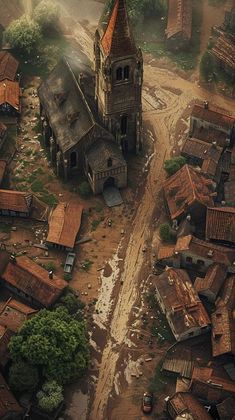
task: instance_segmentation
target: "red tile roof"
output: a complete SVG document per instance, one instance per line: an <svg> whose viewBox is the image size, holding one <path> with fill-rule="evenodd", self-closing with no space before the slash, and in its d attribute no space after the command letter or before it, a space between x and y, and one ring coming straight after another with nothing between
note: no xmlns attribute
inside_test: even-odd
<svg viewBox="0 0 235 420"><path fill-rule="evenodd" d="M226 277L227 271L226 267L224 266L225 265L213 263L208 269L205 278L196 278L194 285L195 288L198 293L209 290L214 293L215 297L218 294L223 284Z"/></svg>
<svg viewBox="0 0 235 420"><path fill-rule="evenodd" d="M0 325L6 327L12 331L17 332L26 320L27 320L33 315L37 313L38 312L34 309L14 299L10 298L5 304L1 311L0 312Z"/></svg>
<svg viewBox="0 0 235 420"><path fill-rule="evenodd" d="M5 80L1 81L0 84L0 105L4 104L6 103L10 105L16 110L20 112L21 107L20 106L20 102L21 90L18 82L15 82L11 81L5 79Z"/></svg>
<svg viewBox="0 0 235 420"><path fill-rule="evenodd" d="M205 121L227 130L232 130L234 126L235 122L235 118L225 114L216 111L209 108L207 109L202 105L194 105L192 112L192 117Z"/></svg>
<svg viewBox="0 0 235 420"><path fill-rule="evenodd" d="M223 264L227 266L231 266L235 261L235 249L227 247L216 245L212 243L201 240L191 235L186 236L178 238L175 248L175 251L181 253L185 251L189 251L194 255L200 258L200 257L209 260L214 263Z"/></svg>
<svg viewBox="0 0 235 420"><path fill-rule="evenodd" d="M212 342L212 352L214 357L222 355L230 352L235 355L235 321L234 316L231 310L225 306L220 306L211 314L212 328L211 340Z"/></svg>
<svg viewBox="0 0 235 420"><path fill-rule="evenodd" d="M188 165L184 165L183 167L172 176L167 179L164 184L163 187L169 210L172 219L176 219L183 214L189 211L189 208L194 204L198 203L205 207L209 206L213 206L213 200L212 198L214 194L211 189L212 181L207 179L204 177L192 167Z"/></svg>
<svg viewBox="0 0 235 420"><path fill-rule="evenodd" d="M54 275L52 279L49 278L49 272L25 256L15 257L15 262L10 260L2 275L2 279L7 283L28 295L45 307L51 306L59 297L68 284L67 282Z"/></svg>
<svg viewBox="0 0 235 420"><path fill-rule="evenodd" d="M220 61L227 67L231 68L235 73L235 44L229 39L226 36L222 35L217 39L216 43L213 48L209 50L211 54L215 57Z"/></svg>
<svg viewBox="0 0 235 420"><path fill-rule="evenodd" d="M182 34L185 39L190 40L192 35L192 0L169 0L168 13L168 19L166 33L168 39L178 34Z"/></svg>
<svg viewBox="0 0 235 420"><path fill-rule="evenodd" d="M47 239L47 242L57 244L73 249L75 245L76 238L81 225L81 220L83 208L82 205L78 204L75 202L70 202L68 203L59 203L53 211L49 220L49 231Z"/></svg>
<svg viewBox="0 0 235 420"><path fill-rule="evenodd" d="M9 388L2 375L1 373L0 376L0 418L3 419L14 419L17 414L23 414L23 410L19 405Z"/></svg>
<svg viewBox="0 0 235 420"><path fill-rule="evenodd" d="M108 55L116 57L125 56L131 55L136 53L136 48L135 43L130 27L127 10L126 0L115 0L114 6L110 16L108 24L104 32L101 42L105 55L108 56Z"/></svg>
<svg viewBox="0 0 235 420"><path fill-rule="evenodd" d="M235 243L235 208L231 207L214 207L212 208L207 208L206 227L206 238L212 240L225 241Z"/></svg>
<svg viewBox="0 0 235 420"><path fill-rule="evenodd" d="M191 393L185 392L177 392L168 400L167 405L172 407L169 414L174 410L174 419L178 414L182 418L188 419L199 420L210 420L212 419L203 406ZM191 415L188 417L185 415L187 414Z"/></svg>
<svg viewBox="0 0 235 420"><path fill-rule="evenodd" d="M235 383L229 380L222 378L213 374L213 369L209 368L200 368L194 367L190 389L192 394L205 401L212 402L220 402L225 398L231 396L235 396Z"/></svg>
<svg viewBox="0 0 235 420"><path fill-rule="evenodd" d="M13 81L15 80L17 72L19 65L19 63L9 52L5 51L0 51L0 81L2 81L6 79Z"/></svg>
<svg viewBox="0 0 235 420"><path fill-rule="evenodd" d="M1 189L0 192L0 209L3 210L8 210L20 212L25 213L29 213L32 202L32 194L24 192L8 190L5 190Z"/></svg>

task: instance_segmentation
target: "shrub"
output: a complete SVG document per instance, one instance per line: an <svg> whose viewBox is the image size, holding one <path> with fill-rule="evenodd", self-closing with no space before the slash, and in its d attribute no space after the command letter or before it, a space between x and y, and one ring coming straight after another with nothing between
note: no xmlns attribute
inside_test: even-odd
<svg viewBox="0 0 235 420"><path fill-rule="evenodd" d="M37 368L29 364L24 362L21 360L17 361L19 362L14 363L11 367L9 371L9 381L10 385L15 391L19 391L21 392L26 391L30 391L34 390L37 386L39 381L39 378Z"/></svg>
<svg viewBox="0 0 235 420"><path fill-rule="evenodd" d="M180 156L173 158L164 162L164 168L168 175L170 176L176 173L181 167L185 165L186 161L186 160L183 156Z"/></svg>
<svg viewBox="0 0 235 420"><path fill-rule="evenodd" d="M42 387L42 390L37 393L38 404L40 408L48 412L51 412L56 409L63 400L62 386L60 385L55 381L48 381L47 383L46 381Z"/></svg>
<svg viewBox="0 0 235 420"><path fill-rule="evenodd" d="M159 232L161 240L165 242L169 242L172 238L171 232L171 228L169 224L170 223L164 223L160 225Z"/></svg>
<svg viewBox="0 0 235 420"><path fill-rule="evenodd" d="M58 6L51 1L47 0L42 0L35 9L34 12L33 17L34 19L42 29L43 30L50 28L55 25L58 19L59 15L59 10Z"/></svg>
<svg viewBox="0 0 235 420"><path fill-rule="evenodd" d="M29 55L37 48L41 40L41 31L39 25L34 21L29 19L24 15L19 19L12 22L6 31L6 39L10 44L14 48L20 51Z"/></svg>

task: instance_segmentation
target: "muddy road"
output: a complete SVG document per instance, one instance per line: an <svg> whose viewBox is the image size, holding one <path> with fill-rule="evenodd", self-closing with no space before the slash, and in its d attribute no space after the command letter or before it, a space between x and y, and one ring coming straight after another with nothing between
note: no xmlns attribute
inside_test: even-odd
<svg viewBox="0 0 235 420"><path fill-rule="evenodd" d="M83 409L83 415L76 418L75 407L79 406L79 393L75 390L66 414L66 419L93 420L124 420L128 415L128 419L141 419L139 404L133 406L131 398L126 399L125 394L128 387L129 397L132 393L132 383L127 382L124 371L128 360L137 352L141 356L146 349L137 347L133 337L133 326L129 319L135 308L139 307L137 318L141 316L141 312L144 308L141 299L142 289L147 287L146 280L151 272L151 244L158 245L158 237L154 228L153 222L158 211L158 198L165 175L163 169L163 161L182 144L188 130L190 110L194 101L201 100L206 100L221 108L228 109L235 114L235 102L231 100L211 93L201 88L197 80L189 81L183 79L169 69L159 67L158 61L146 55L144 74L143 107L143 115L145 135L152 146L151 156L147 158L148 164L145 169L146 181L142 189L141 199L135 203L135 210L130 226L126 229L124 241L120 244L116 259L116 270L112 278L112 284L113 290L102 298L107 299L107 316L100 322L99 317L94 316L95 333L91 335L91 340L97 352L97 370L90 378L90 406L89 411ZM100 3L96 3L97 10L95 18L87 24L83 20L69 14L69 2L63 2L65 21L70 23L70 36L75 39L82 51L91 59L93 55L93 43L92 34L94 30ZM98 333L102 334L105 329L105 342L101 345L97 342ZM143 248L147 243L149 247L148 253L143 252ZM118 396L118 409L115 405L115 400ZM119 260L119 253L124 257Z"/></svg>

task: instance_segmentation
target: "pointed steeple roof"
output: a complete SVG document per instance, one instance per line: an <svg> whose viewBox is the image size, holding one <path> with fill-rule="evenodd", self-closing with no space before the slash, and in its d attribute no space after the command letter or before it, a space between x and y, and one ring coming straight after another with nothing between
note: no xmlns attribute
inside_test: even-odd
<svg viewBox="0 0 235 420"><path fill-rule="evenodd" d="M130 27L126 3L126 0L116 0L107 26L101 41L102 46L105 54L116 57L130 55L135 54L137 49L135 43Z"/></svg>

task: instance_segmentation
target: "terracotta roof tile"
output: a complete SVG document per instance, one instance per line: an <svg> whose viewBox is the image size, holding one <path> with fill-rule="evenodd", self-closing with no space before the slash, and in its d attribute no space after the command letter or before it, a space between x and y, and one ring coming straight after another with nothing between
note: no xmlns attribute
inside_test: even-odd
<svg viewBox="0 0 235 420"><path fill-rule="evenodd" d="M192 167L188 165L184 165L180 170L166 180L163 187L169 210L172 219L174 219L189 211L189 207L196 203L200 203L203 207L213 206L213 200L212 198L213 194L209 186L213 185L212 184L212 180L208 180L204 177Z"/></svg>
<svg viewBox="0 0 235 420"><path fill-rule="evenodd" d="M211 208L207 208L206 227L206 238L209 240L227 241L228 242L235 243L235 208L231 207L215 207Z"/></svg>
<svg viewBox="0 0 235 420"><path fill-rule="evenodd" d="M20 102L21 90L18 82L14 82L6 79L0 82L0 105L6 103L10 105L16 110L19 112L21 111Z"/></svg>
<svg viewBox="0 0 235 420"><path fill-rule="evenodd" d="M2 275L2 279L10 285L20 290L31 297L45 307L49 307L56 301L68 284L63 280L54 275L52 279L49 278L49 272L25 256L15 257L15 262L10 260Z"/></svg>
<svg viewBox="0 0 235 420"><path fill-rule="evenodd" d="M223 128L227 130L232 130L234 126L235 122L235 118L225 114L216 111L209 108L207 110L204 106L200 105L194 105L192 112L192 117L214 124L219 127Z"/></svg>
<svg viewBox="0 0 235 420"><path fill-rule="evenodd" d="M64 246L73 249L75 245L76 238L80 228L83 208L83 206L74 202L67 203L59 203L53 211L49 220L49 231L47 241L48 242Z"/></svg>
<svg viewBox="0 0 235 420"><path fill-rule="evenodd" d="M195 288L198 293L209 290L211 291L217 296L223 284L226 277L227 271L226 267L224 265L213 263L208 269L205 278L196 278L194 285Z"/></svg>
<svg viewBox="0 0 235 420"><path fill-rule="evenodd" d="M13 81L15 80L17 71L19 66L19 62L8 52L6 51L0 51L0 81L2 81L6 79Z"/></svg>
<svg viewBox="0 0 235 420"><path fill-rule="evenodd" d="M168 39L178 34L182 34L184 38L190 40L192 33L192 0L169 0L168 13L168 19L166 33Z"/></svg>
<svg viewBox="0 0 235 420"><path fill-rule="evenodd" d="M229 39L225 36L220 36L217 40L216 44L214 46L209 52L213 55L227 67L231 68L235 73L235 44Z"/></svg>
<svg viewBox="0 0 235 420"><path fill-rule="evenodd" d="M17 332L26 320L30 318L33 315L37 313L37 311L30 307L14 299L10 298L5 304L1 311L0 312L0 325L4 326L14 332Z"/></svg>
<svg viewBox="0 0 235 420"><path fill-rule="evenodd" d="M115 0L114 6L110 16L108 24L104 32L101 42L104 52L108 57L108 55L118 57L131 55L136 53L136 48L135 43L130 27L127 10L126 0Z"/></svg>
<svg viewBox="0 0 235 420"><path fill-rule="evenodd" d="M24 192L8 190L2 190L4 189L0 190L0 209L4 210L8 210L26 213L28 213L30 210L31 205L32 201L32 194Z"/></svg>
<svg viewBox="0 0 235 420"><path fill-rule="evenodd" d="M212 402L220 402L225 398L231 396L235 396L235 383L231 381L215 375L214 376L213 369L209 368L200 368L194 367L190 389L193 394L199 398L205 401Z"/></svg>
<svg viewBox="0 0 235 420"><path fill-rule="evenodd" d="M168 406L170 405L173 409L175 414L174 419L177 415L181 416L178 418L183 418L187 419L187 418L195 420L208 420L212 419L203 406L191 393L185 392L180 393L179 391L179 393L175 393L173 397L172 397L168 400L167 405ZM186 418L186 414L190 414L191 416ZM172 409L169 411L172 412Z"/></svg>
<svg viewBox="0 0 235 420"><path fill-rule="evenodd" d="M225 354L230 352L235 355L235 322L233 314L231 310L225 306L220 306L211 314L212 326L212 332L211 336L212 346L212 352L214 357Z"/></svg>

